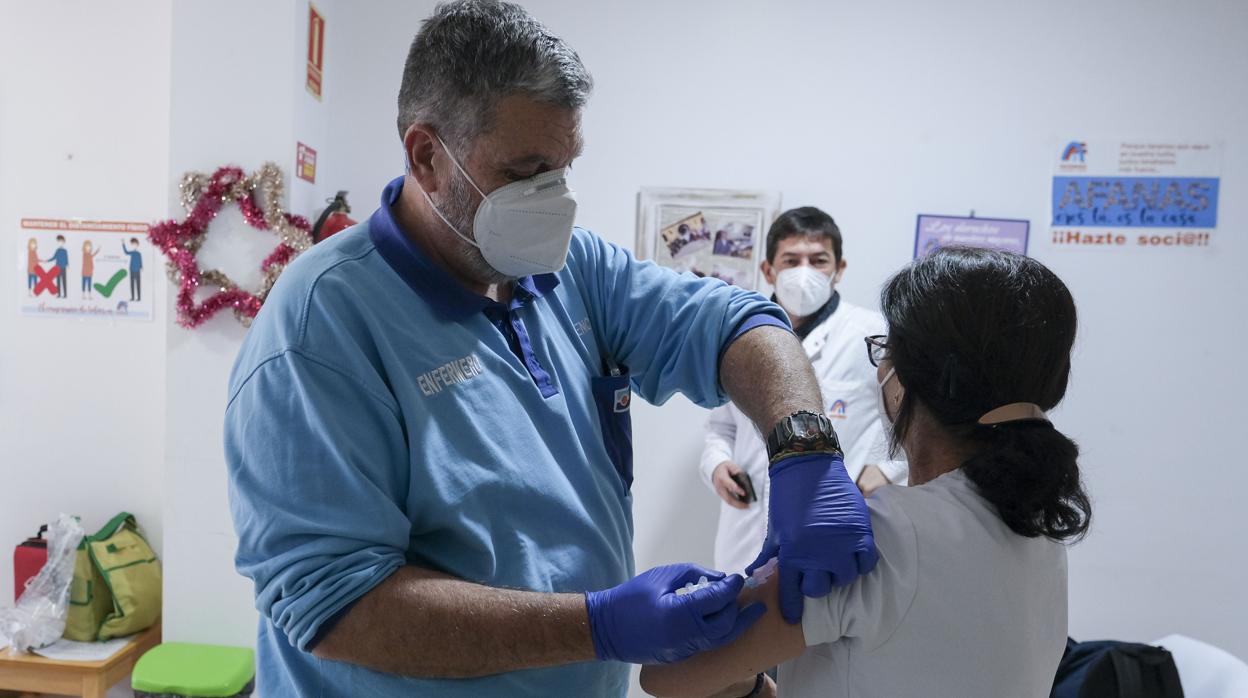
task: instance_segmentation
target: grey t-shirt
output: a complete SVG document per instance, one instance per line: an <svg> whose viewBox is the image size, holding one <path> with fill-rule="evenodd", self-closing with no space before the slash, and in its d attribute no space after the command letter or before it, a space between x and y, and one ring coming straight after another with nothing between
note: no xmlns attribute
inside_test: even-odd
<svg viewBox="0 0 1248 698"><path fill-rule="evenodd" d="M1047 698L1065 645L1067 630L1067 567L1065 546L1044 538L1025 538L1012 532L961 471L954 471L916 488L888 486L868 500L881 562L870 574L824 598L806 600L802 627L808 648L802 656L780 667L781 696L855 697Z"/></svg>

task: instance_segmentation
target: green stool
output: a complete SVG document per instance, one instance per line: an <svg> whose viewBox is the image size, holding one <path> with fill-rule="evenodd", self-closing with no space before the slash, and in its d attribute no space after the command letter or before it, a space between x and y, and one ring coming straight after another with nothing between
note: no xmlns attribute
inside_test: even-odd
<svg viewBox="0 0 1248 698"><path fill-rule="evenodd" d="M132 673L132 687L136 698L248 698L254 689L254 652L250 649L234 647L185 643L165 643L152 648L137 661Z"/></svg>

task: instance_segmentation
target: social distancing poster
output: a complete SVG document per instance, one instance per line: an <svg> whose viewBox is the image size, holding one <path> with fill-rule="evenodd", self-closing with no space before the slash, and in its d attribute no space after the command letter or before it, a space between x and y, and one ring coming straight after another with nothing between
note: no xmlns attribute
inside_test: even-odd
<svg viewBox="0 0 1248 698"><path fill-rule="evenodd" d="M151 273L154 250L146 239L147 223L41 218L22 218L17 239L19 269L19 310L24 315L49 316L103 317L128 320L151 320L153 316Z"/></svg>

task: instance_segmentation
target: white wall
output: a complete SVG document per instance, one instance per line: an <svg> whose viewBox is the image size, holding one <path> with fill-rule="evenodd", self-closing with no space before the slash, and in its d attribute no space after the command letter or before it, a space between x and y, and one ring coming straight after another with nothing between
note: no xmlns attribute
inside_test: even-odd
<svg viewBox="0 0 1248 698"><path fill-rule="evenodd" d="M151 222L165 215L168 171L169 89L169 5L158 0L91 2L76 0L58 3L0 2L0 231L0 400L0 607L12 604L13 577L9 550L62 512L78 514L90 534L122 509L135 513L158 552L162 544L161 494L163 478L166 304L163 264L148 254L153 288L143 289L154 301L155 320L144 322L18 316L16 298L22 287L16 243L22 216Z"/></svg>
<svg viewBox="0 0 1248 698"><path fill-rule="evenodd" d="M287 208L312 218L327 196L323 176L313 185L293 177L297 140L317 148L322 172L329 155L326 110L334 82L326 79L323 104L303 90L308 0L257 3L84 2L27 3L0 0L0 223L13 233L0 248L0 287L12 295L21 289L15 237L22 216L150 221L184 216L175 187L183 172L236 164L250 171L270 159L287 173ZM176 640L252 644L256 628L250 584L233 572L234 539L227 509L221 427L229 370L245 330L226 312L193 331L174 326L162 259L153 257L156 320L137 324L18 317L15 295L0 314L0 506L0 541L14 545L62 510L80 514L92 531L122 508L136 513L163 557L166 585L165 636ZM230 207L221 213L201 254L205 266L220 266L238 280L257 277L253 264L239 261L271 250L275 239L242 226L240 214ZM0 564L0 606L12 593L11 565ZM335 2L319 0L318 9L329 17Z"/></svg>
<svg viewBox="0 0 1248 698"><path fill-rule="evenodd" d="M1083 464L1096 506L1093 535L1071 552L1071 631L1076 637L1150 640L1170 632L1188 633L1248 657L1248 607L1241 593L1248 566L1242 541L1248 529L1237 498L1248 484L1237 436L1248 375L1239 365L1245 333L1245 194L1248 166L1248 6L1231 1L1172 4L1115 1L1098 3L814 3L639 2L602 4L548 0L524 3L579 51L598 82L583 123L588 147L573 173L581 207L579 221L616 243L633 243L636 193L643 184L780 189L786 206L817 204L832 213L845 231L849 269L841 291L853 302L874 306L879 283L909 259L918 212L1029 218L1033 222L1032 253L1064 277L1080 305L1081 332L1071 390L1056 422L1084 446ZM1053 249L1046 234L1053 148L1073 138L1216 138L1225 142L1220 224L1214 249L1149 252ZM401 172L402 154L392 121L406 47L432 2L374 2L339 22L354 49L329 69L344 76L330 122L339 158L332 173L351 192L360 218L374 208L381 185ZM660 409L636 408L636 547L639 566L684 559L710 561L715 504L694 476L703 413L679 398Z"/></svg>
<svg viewBox="0 0 1248 698"><path fill-rule="evenodd" d="M297 141L304 141L324 155L325 109L305 92L303 85L308 0L285 0L261 3L232 0L226 2L174 4L173 8L171 171L179 178L184 171L210 172L229 163L254 172L265 160L279 163L286 175L287 209L311 217L311 203L326 198L320 173L315 186L293 177ZM229 372L246 330L228 312L222 312L195 330L169 327L168 356L165 595L165 637L172 640L254 645L256 626L251 583L234 572L233 559L236 543L228 508L222 430ZM276 237L247 228L233 206L220 213L204 252L241 282L248 272L259 278L242 260L263 255L276 244ZM171 215L180 215L175 187L166 185ZM328 15L334 2L319 0L316 7ZM326 81L324 96L327 104L333 86Z"/></svg>

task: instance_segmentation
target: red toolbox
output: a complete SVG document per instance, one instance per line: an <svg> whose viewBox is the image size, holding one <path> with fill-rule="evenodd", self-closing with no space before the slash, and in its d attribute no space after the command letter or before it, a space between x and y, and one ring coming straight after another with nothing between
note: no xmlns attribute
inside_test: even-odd
<svg viewBox="0 0 1248 698"><path fill-rule="evenodd" d="M40 528L36 537L28 539L17 546L14 553L14 567L15 577L14 596L16 601L25 589L27 580L36 576L46 563L48 558L47 541L43 536L49 527L45 525Z"/></svg>

